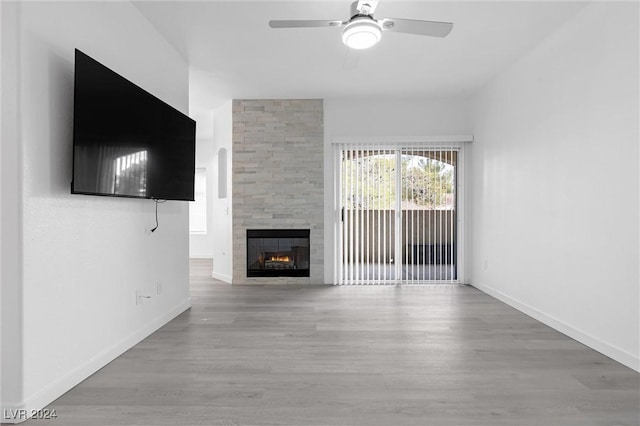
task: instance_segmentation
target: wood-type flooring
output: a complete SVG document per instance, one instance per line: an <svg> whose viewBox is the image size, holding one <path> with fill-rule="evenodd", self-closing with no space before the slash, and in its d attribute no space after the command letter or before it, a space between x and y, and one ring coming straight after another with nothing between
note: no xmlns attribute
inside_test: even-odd
<svg viewBox="0 0 640 426"><path fill-rule="evenodd" d="M446 285L402 286L233 286L211 279L209 261L193 260L191 283L193 308L188 310L52 403L58 417L50 420L29 420L26 425L367 425L553 425L639 425L639 374L469 286Z"/></svg>

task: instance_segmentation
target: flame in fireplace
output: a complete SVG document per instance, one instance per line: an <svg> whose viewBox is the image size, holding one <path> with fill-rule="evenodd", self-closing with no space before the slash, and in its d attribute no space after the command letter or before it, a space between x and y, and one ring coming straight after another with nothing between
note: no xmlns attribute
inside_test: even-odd
<svg viewBox="0 0 640 426"><path fill-rule="evenodd" d="M290 262L290 257L288 256L271 256L270 261L275 262L283 262L287 263Z"/></svg>

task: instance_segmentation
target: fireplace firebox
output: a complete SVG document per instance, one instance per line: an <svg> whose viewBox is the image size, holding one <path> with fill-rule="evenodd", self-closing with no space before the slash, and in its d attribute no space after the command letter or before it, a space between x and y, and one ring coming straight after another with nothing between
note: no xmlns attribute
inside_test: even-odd
<svg viewBox="0 0 640 426"><path fill-rule="evenodd" d="M310 251L309 236L311 231L307 229L270 229L268 230L247 230L247 277L276 277L280 276L291 277L309 277Z"/></svg>

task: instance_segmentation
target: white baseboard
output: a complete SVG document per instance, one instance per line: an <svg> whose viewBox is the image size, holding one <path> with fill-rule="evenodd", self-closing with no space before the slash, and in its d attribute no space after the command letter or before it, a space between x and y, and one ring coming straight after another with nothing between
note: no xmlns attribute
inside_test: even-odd
<svg viewBox="0 0 640 426"><path fill-rule="evenodd" d="M20 423L28 419L30 413L41 410L65 393L151 334L176 317L191 307L191 300L187 299L159 317L153 320L143 327L90 359L54 382L28 397L21 403L2 403L2 415L0 419L0 423ZM14 414L15 419L5 418L8 413ZM18 415L14 413L25 413L27 416Z"/></svg>
<svg viewBox="0 0 640 426"><path fill-rule="evenodd" d="M232 284L232 277L228 275L223 274L213 271L212 270L212 275L211 273L212 278L231 284Z"/></svg>
<svg viewBox="0 0 640 426"><path fill-rule="evenodd" d="M189 258L192 259L213 259L213 254L190 254Z"/></svg>
<svg viewBox="0 0 640 426"><path fill-rule="evenodd" d="M472 286L485 293L497 299L539 321L583 344L630 368L640 372L640 358L637 356L604 341L588 333L578 329L552 316L538 310L524 303L488 286L475 283Z"/></svg>

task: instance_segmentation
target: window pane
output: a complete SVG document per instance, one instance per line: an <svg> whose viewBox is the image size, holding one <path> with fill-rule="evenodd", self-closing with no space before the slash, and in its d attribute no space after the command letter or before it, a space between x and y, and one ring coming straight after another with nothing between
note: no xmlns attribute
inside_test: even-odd
<svg viewBox="0 0 640 426"><path fill-rule="evenodd" d="M207 230L206 187L206 168L197 168L195 172L195 201L189 204L189 214L190 218L189 223L190 229L190 233L195 234L206 234Z"/></svg>

